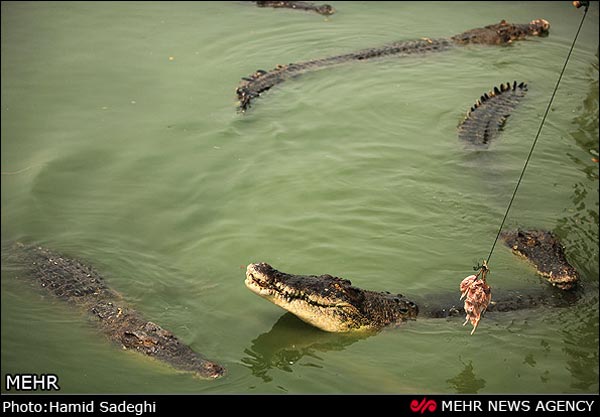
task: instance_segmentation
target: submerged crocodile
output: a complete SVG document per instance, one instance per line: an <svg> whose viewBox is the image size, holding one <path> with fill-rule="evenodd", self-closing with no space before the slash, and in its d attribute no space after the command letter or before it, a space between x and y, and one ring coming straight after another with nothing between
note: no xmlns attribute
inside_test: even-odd
<svg viewBox="0 0 600 417"><path fill-rule="evenodd" d="M511 248L514 253L528 260L536 267L537 273L546 278L551 285L563 290L570 290L576 287L579 277L577 271L570 265L566 259L564 249L558 239L552 232L540 230L517 230L502 232L500 236L504 243Z"/></svg>
<svg viewBox="0 0 600 417"><path fill-rule="evenodd" d="M503 20L499 23L467 31L449 38L433 39L426 38L396 42L382 47L366 49L360 51L324 58L285 65L280 65L269 71L259 70L248 77L244 77L236 90L239 103L239 110L243 112L249 108L253 99L274 86L299 75L313 70L331 67L340 64L353 61L359 61L392 55L403 56L445 51L457 45L477 44L494 45L507 45L516 40L521 40L529 36L544 36L548 34L550 25L548 21L541 19L536 19L527 24L512 24Z"/></svg>
<svg viewBox="0 0 600 417"><path fill-rule="evenodd" d="M527 91L527 85L522 82L519 85L515 80L512 86L510 83L502 84L481 96L471 108L463 121L459 124L458 131L458 135L460 139L471 144L480 147L487 147L492 139L502 130L512 110L518 105L521 98L524 97Z"/></svg>
<svg viewBox="0 0 600 417"><path fill-rule="evenodd" d="M256 5L259 7L286 8L298 10L309 11L313 11L320 14L325 15L330 15L335 13L335 9L329 4L317 5L312 3L297 1L255 1Z"/></svg>
<svg viewBox="0 0 600 417"><path fill-rule="evenodd" d="M451 304L441 307L437 296L433 304L422 302L423 308L421 312L417 304L401 295L365 290L353 286L349 280L328 275L314 276L288 274L277 270L265 263L254 263L247 266L245 285L253 292L292 313L302 320L322 330L330 332L371 331L390 325L398 325L408 320L414 320L420 314L435 318L465 314L461 308ZM559 266L573 280L576 275L575 271L564 258L564 252L556 250L556 245L548 243L548 232L528 233L528 238L533 242L539 238L541 242L531 245L536 247L536 251L526 251L520 252L538 267L538 273L548 276L548 264ZM500 295L489 307L487 311L507 311L534 307L539 305L573 301L574 294L551 294L543 291L530 294L524 292ZM571 290L572 286L559 285L553 282L558 288ZM566 282L566 277L559 282Z"/></svg>
<svg viewBox="0 0 600 417"><path fill-rule="evenodd" d="M221 365L206 359L179 340L173 333L148 320L124 302L121 296L107 286L102 276L89 265L43 248L16 243L3 253L54 296L88 313L107 337L124 348L139 352L171 365L177 369L188 371L205 378L218 378L226 372ZM415 320L418 315L434 318L464 315L463 306L456 306L457 294L433 295L412 301L400 294L363 290L356 287L348 280L328 275L310 276L288 274L277 270L264 262L247 266L245 283L249 289L295 315L302 320L327 332L374 331L389 325L399 325L408 320ZM502 238L512 250L532 262L540 275L545 276L554 287L564 290L574 289L578 279L577 271L566 261L562 246L551 232L531 230L519 231L503 232ZM496 294L487 311L498 312L529 308L541 305L571 305L578 295L573 291L549 292L529 289Z"/></svg>
<svg viewBox="0 0 600 417"><path fill-rule="evenodd" d="M154 323L145 319L142 315L126 304L118 294L107 286L101 275L90 266L40 247L30 247L16 242L9 250L11 257L26 270L27 275L31 276L54 296L70 303L92 316L100 329L109 339L119 344L122 348L139 352L169 364L177 369L191 372L200 377L207 378L216 378L224 375L224 369L221 365L206 359L195 352L169 331Z"/></svg>

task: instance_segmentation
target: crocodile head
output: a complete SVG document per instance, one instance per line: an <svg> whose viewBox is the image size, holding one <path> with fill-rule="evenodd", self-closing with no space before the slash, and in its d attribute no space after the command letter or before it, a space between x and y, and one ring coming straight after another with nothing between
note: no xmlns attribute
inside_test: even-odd
<svg viewBox="0 0 600 417"><path fill-rule="evenodd" d="M418 311L416 304L398 295L362 290L351 285L351 281L327 275L315 276L292 275L281 272L264 263L256 263L247 266L245 285L253 292L292 313L304 321L323 330L331 332L344 332L358 330L371 330L417 317Z"/></svg>
<svg viewBox="0 0 600 417"><path fill-rule="evenodd" d="M549 283L558 288L564 290L571 290L576 288L579 278L579 274L575 268L569 263L566 257L564 248L554 233L544 230L517 230L503 231L500 235L505 244L511 248L514 253L530 261L535 267L537 273L547 279Z"/></svg>
<svg viewBox="0 0 600 417"><path fill-rule="evenodd" d="M549 32L550 24L546 19L536 19L527 24L511 24L504 20L496 24L486 26L482 28L473 29L452 37L453 41L459 44L485 44L494 45L509 44L516 40L521 40L525 39L529 36L547 36Z"/></svg>
<svg viewBox="0 0 600 417"><path fill-rule="evenodd" d="M543 19L535 19L530 22L527 29L529 31L528 35L533 36L548 36L549 32L550 24L547 20Z"/></svg>

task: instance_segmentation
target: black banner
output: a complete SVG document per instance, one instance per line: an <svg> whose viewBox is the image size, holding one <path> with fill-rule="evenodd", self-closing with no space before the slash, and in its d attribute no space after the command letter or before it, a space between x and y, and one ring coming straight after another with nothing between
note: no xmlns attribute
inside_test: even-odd
<svg viewBox="0 0 600 417"><path fill-rule="evenodd" d="M239 399L245 410L263 411L266 404L270 410L286 410L277 406L293 405L309 412L309 407L299 406L297 397L310 401L302 404L318 404L318 414L326 413L355 412L372 409L374 412L386 410L393 411L397 416L412 415L445 415L455 413L461 413L486 415L500 413L520 413L528 415L548 415L548 413L583 414L598 413L599 395L567 394L537 395L434 395L425 394L403 395L209 395L93 395L38 394L2 394L2 414L11 415L35 414L40 415L121 415L138 416L169 415L178 410L203 410L201 413L230 412Z"/></svg>

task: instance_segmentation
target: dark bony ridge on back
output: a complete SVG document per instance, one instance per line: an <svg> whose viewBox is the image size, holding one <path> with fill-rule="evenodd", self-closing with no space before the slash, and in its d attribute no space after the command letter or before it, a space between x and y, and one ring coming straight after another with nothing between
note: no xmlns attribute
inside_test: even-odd
<svg viewBox="0 0 600 417"><path fill-rule="evenodd" d="M536 19L527 24L511 24L502 19L500 23L470 30L449 38L434 39L424 38L416 40L400 41L382 47L366 49L355 52L330 57L278 66L269 71L258 70L248 77L244 77L235 91L239 101L239 109L242 113L249 108L253 100L272 87L289 79L310 71L325 68L352 61L358 61L387 56L404 56L444 51L458 45L476 44L495 45L507 45L516 40L521 40L529 36L544 36L548 34L550 23L543 19Z"/></svg>
<svg viewBox="0 0 600 417"><path fill-rule="evenodd" d="M251 291L290 312L309 324L329 332L368 331L376 330L389 325L398 325L408 320L415 320L419 314L434 318L463 315L463 306L458 306L458 290L450 302L443 301L449 297L439 296L422 297L419 307L416 302L408 299L401 294L364 290L354 286L349 280L328 275L298 275L282 272L265 263L255 263L247 266L245 284ZM512 248L519 247L519 253L533 263L539 274L546 277L556 287L565 290L573 289L578 279L576 271L565 259L562 247L550 232L543 231L505 232L504 238L508 243L513 244L512 236L516 236L520 243L515 243ZM542 290L504 291L496 292L487 311L498 312L530 308L542 305L565 305L574 301L578 295L572 292L549 292L547 288Z"/></svg>
<svg viewBox="0 0 600 417"><path fill-rule="evenodd" d="M66 257L41 247L24 245L20 243L14 243L9 250L10 255L18 264L23 266L26 273L32 277L51 294L89 313L103 333L111 340L117 343L123 348L139 352L164 362L180 370L193 372L197 376L205 378L218 378L226 372L222 366L203 357L181 341L171 332L154 323L147 320L138 312L126 304L119 295L107 286L102 276L90 266L77 260Z"/></svg>
<svg viewBox="0 0 600 417"><path fill-rule="evenodd" d="M215 379L226 372L222 366L206 359L183 343L169 331L154 323L146 320L142 315L126 304L118 294L107 286L102 276L89 265L41 247L14 243L4 253L51 294L87 312L106 336L124 348L133 350L165 362L178 369L192 372L201 377ZM328 275L298 275L281 272L265 263L248 265L245 284L249 289L316 327L329 332L376 331L384 327L416 319L418 315L434 318L464 315L463 307L458 305L457 294L430 295L419 298L419 304L400 294L364 290L354 286L349 280ZM564 249L554 234L541 230L503 231L502 238L513 251L531 262L539 274L545 277L554 287L564 290L574 290L578 280L578 274L565 258ZM572 291L548 292L540 289L532 291L522 290L495 294L488 311L499 312L530 308L542 305L562 306L572 304L577 298L577 293Z"/></svg>
<svg viewBox="0 0 600 417"><path fill-rule="evenodd" d="M494 139L503 128L511 112L519 103L521 98L524 97L527 91L527 85L522 82L518 84L515 80L512 85L509 83L503 84L482 95L471 108L463 121L459 124L458 131L458 135L460 139L470 144L480 147L487 147L492 139Z"/></svg>
<svg viewBox="0 0 600 417"><path fill-rule="evenodd" d="M320 14L325 15L330 15L335 13L335 9L331 5L327 4L318 5L313 3L298 1L255 1L256 5L259 7L286 8L290 9L306 11L313 11Z"/></svg>

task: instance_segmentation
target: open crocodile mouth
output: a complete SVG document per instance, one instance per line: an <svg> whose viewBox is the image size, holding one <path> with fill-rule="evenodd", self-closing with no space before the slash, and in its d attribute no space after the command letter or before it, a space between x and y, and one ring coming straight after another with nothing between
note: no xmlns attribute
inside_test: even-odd
<svg viewBox="0 0 600 417"><path fill-rule="evenodd" d="M337 303L329 301L320 297L312 297L303 292L283 283L283 282L274 280L270 282L260 278L250 271L252 265L249 265L247 273L245 283L247 287L258 295L269 298L275 298L284 303L302 302L315 307L326 308L342 308L350 305L346 303Z"/></svg>
<svg viewBox="0 0 600 417"><path fill-rule="evenodd" d="M329 275L299 275L289 274L276 270L264 262L247 265L245 284L251 291L293 314L302 320L322 330L331 332L370 331L393 323L397 323L417 317L418 307L412 302L403 298L400 294L396 296L353 288L351 281Z"/></svg>

